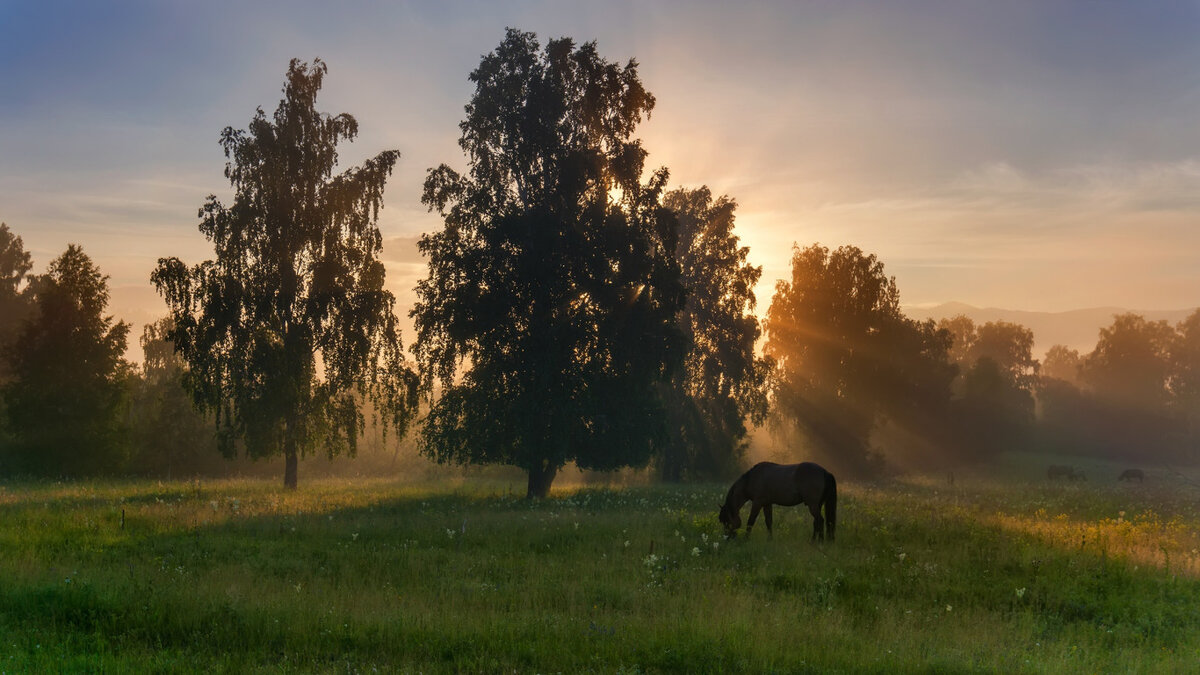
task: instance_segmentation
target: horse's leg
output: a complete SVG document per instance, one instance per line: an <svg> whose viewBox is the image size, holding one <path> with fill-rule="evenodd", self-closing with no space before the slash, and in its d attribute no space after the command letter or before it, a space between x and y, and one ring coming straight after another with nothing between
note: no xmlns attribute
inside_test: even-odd
<svg viewBox="0 0 1200 675"><path fill-rule="evenodd" d="M756 502L752 502L752 506L746 528L746 536L748 537L760 511L761 505Z"/></svg>
<svg viewBox="0 0 1200 675"><path fill-rule="evenodd" d="M773 532L772 528L773 524L773 520L772 505L768 503L763 507L763 511L769 539L773 539Z"/></svg>
<svg viewBox="0 0 1200 675"><path fill-rule="evenodd" d="M812 541L824 541L824 519L821 514L819 501L808 504L810 512L813 517L813 530Z"/></svg>

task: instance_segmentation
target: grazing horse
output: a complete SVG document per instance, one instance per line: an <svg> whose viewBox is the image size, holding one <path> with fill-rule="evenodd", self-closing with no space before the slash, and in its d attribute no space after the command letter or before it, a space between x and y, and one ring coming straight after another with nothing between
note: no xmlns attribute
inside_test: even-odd
<svg viewBox="0 0 1200 675"><path fill-rule="evenodd" d="M1052 480L1063 478L1071 481L1082 480L1086 480L1086 477L1082 471L1077 471L1073 466L1065 465L1050 465L1047 470L1047 479Z"/></svg>
<svg viewBox="0 0 1200 675"><path fill-rule="evenodd" d="M1140 483L1144 481L1144 472L1139 469L1126 469L1119 475L1118 480L1121 481L1127 481L1131 482L1135 479Z"/></svg>
<svg viewBox="0 0 1200 675"><path fill-rule="evenodd" d="M772 533L772 505L793 506L802 503L807 505L814 519L812 540L835 541L837 490L835 477L818 464L808 462L783 466L772 462L761 462L752 467L733 483L719 512L719 519L726 531L726 536L732 538L741 525L740 510L747 500L753 503L745 530L748 537L761 509L764 515L769 538ZM823 505L825 517L820 514Z"/></svg>

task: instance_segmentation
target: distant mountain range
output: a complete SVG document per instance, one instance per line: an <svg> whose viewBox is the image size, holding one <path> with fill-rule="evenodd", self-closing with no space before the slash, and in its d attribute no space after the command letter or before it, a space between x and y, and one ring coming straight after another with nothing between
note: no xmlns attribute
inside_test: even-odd
<svg viewBox="0 0 1200 675"><path fill-rule="evenodd" d="M1141 310L1116 307L1100 307L1060 312L1039 312L993 308L980 308L957 302L951 302L929 307L905 307L904 312L911 318L920 320L949 318L960 315L968 316L977 324L1000 320L1025 326L1034 332L1034 357L1040 359L1051 346L1061 343L1084 354L1093 350L1098 339L1099 330L1112 324L1114 315L1131 312L1142 316L1151 321L1165 320L1174 325L1192 313L1196 308L1172 310Z"/></svg>

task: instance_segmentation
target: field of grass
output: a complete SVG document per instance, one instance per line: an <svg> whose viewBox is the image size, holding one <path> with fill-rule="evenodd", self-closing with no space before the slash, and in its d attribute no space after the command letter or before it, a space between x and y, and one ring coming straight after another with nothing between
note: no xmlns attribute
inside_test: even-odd
<svg viewBox="0 0 1200 675"><path fill-rule="evenodd" d="M1200 487L1153 472L1144 486L1103 480L1074 485L991 474L978 476L840 485L838 542L810 545L811 520L797 509L776 509L776 536L769 542L762 523L748 539L724 540L714 519L724 486L564 489L534 504L495 484L420 486L380 480L312 482L289 494L273 482L10 484L0 486L0 672L122 671L419 672L739 672L1196 672L1200 666Z"/></svg>

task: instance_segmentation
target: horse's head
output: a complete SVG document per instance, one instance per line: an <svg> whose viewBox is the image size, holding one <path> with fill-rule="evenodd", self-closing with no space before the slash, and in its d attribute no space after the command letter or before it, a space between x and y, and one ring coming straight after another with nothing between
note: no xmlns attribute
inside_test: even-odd
<svg viewBox="0 0 1200 675"><path fill-rule="evenodd" d="M736 531L741 527L741 522L740 515L737 510L730 509L727 504L720 506L719 516L719 520L724 527L727 538L732 538L736 535Z"/></svg>

